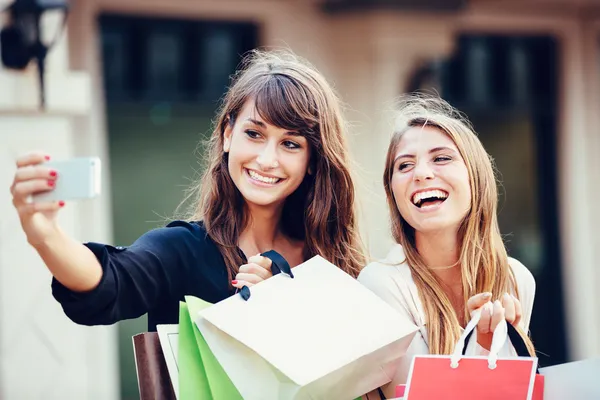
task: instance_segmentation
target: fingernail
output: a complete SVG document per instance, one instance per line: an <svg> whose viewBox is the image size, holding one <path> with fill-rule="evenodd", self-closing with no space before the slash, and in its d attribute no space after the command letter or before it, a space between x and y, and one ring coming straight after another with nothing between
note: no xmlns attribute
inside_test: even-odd
<svg viewBox="0 0 600 400"><path fill-rule="evenodd" d="M59 207L64 207L65 203L65 202L61 200L58 204L59 204Z"/></svg>
<svg viewBox="0 0 600 400"><path fill-rule="evenodd" d="M49 186L51 187L55 185L55 184L54 180L48 180L47 182L48 186Z"/></svg>
<svg viewBox="0 0 600 400"><path fill-rule="evenodd" d="M238 281L236 280L232 280L232 284L234 285L238 283Z"/></svg>
<svg viewBox="0 0 600 400"><path fill-rule="evenodd" d="M46 161L49 161L50 160L50 156L47 155L44 157Z"/></svg>
<svg viewBox="0 0 600 400"><path fill-rule="evenodd" d="M506 293L503 295L504 299L509 300L510 300L511 297L510 294Z"/></svg>
<svg viewBox="0 0 600 400"><path fill-rule="evenodd" d="M52 177L56 177L57 176L57 172L53 170L54 171L50 171L49 175Z"/></svg>
<svg viewBox="0 0 600 400"><path fill-rule="evenodd" d="M495 300L494 302L494 306L495 305L501 306L501 302L499 300Z"/></svg>
<svg viewBox="0 0 600 400"><path fill-rule="evenodd" d="M493 294L489 292L485 292L484 294L483 292L483 298L486 299L491 297L492 295Z"/></svg>

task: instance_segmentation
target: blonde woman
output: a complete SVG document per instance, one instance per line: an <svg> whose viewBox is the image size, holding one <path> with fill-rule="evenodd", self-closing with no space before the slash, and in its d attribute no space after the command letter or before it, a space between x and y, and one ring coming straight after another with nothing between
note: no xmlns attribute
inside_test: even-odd
<svg viewBox="0 0 600 400"><path fill-rule="evenodd" d="M384 182L390 212L393 237L397 243L382 262L371 263L362 270L358 279L420 328L390 384L383 388L386 395L393 397L396 384L405 384L412 357L417 354L450 354L473 310L483 306L482 318L477 328L477 352L484 355L489 348L494 329L502 319L515 326L524 339L530 354L534 354L533 344L525 333L528 329L534 300L535 282L531 273L518 261L508 257L497 223L497 189L492 162L468 121L443 100L435 97L413 96L404 99L397 125L387 153Z"/></svg>

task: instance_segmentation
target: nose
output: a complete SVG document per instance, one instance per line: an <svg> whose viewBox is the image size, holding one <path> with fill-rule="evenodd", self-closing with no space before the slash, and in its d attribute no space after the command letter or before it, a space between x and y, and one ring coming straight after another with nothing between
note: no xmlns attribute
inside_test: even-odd
<svg viewBox="0 0 600 400"><path fill-rule="evenodd" d="M261 169L266 170L277 168L279 166L278 157L276 146L276 144L272 143L267 143L261 150L256 159L257 162L261 168Z"/></svg>
<svg viewBox="0 0 600 400"><path fill-rule="evenodd" d="M415 165L414 171L414 175L413 176L415 181L429 180L434 178L434 174L427 161L417 161Z"/></svg>

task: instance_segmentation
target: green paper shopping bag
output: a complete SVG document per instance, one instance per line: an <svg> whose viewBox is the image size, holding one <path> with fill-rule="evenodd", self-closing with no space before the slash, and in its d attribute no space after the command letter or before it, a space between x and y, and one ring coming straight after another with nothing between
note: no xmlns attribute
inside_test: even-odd
<svg viewBox="0 0 600 400"><path fill-rule="evenodd" d="M179 385L179 399L211 399L212 397L199 350L197 346L194 331L194 327L189 317L188 304L180 301L179 320L178 353L179 383L173 382Z"/></svg>
<svg viewBox="0 0 600 400"><path fill-rule="evenodd" d="M179 400L196 400L243 399L213 354L193 321L192 315L197 315L199 311L212 305L194 296L185 296L185 302L180 302L178 355L179 363Z"/></svg>

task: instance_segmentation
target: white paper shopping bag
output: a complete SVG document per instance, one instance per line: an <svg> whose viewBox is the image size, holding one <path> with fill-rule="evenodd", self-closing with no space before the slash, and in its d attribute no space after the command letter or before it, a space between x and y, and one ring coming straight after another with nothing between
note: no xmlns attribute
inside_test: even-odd
<svg viewBox="0 0 600 400"><path fill-rule="evenodd" d="M237 295L222 301L200 312L196 323L218 361L245 399L354 399L390 381L395 372L398 359L404 355L417 329L390 306L353 278L321 257L317 256L293 269L294 278L279 274L251 288L251 296L247 301Z"/></svg>

